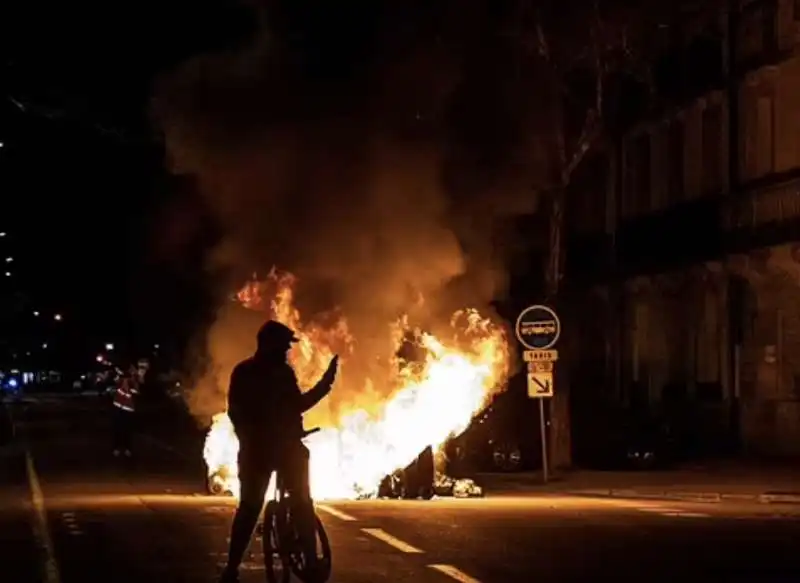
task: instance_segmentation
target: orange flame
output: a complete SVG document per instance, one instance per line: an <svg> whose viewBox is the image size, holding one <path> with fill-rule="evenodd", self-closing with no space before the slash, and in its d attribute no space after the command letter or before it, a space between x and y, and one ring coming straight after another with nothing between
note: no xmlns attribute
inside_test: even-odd
<svg viewBox="0 0 800 583"><path fill-rule="evenodd" d="M417 364L395 361L393 378L381 380L390 385L391 395L376 403L340 412L333 427L328 427L306 439L311 455L310 477L312 494L315 499L351 498L375 495L383 477L413 461L426 446L440 448L449 437L462 433L494 392L500 389L508 377L510 366L509 345L505 331L472 309L455 312L450 322L450 334L446 341L411 327L406 316L389 325L388 331L397 350L411 333L424 356ZM310 386L320 377L333 354L341 354L339 383L347 383L347 356L353 353L354 341L342 314L329 314L314 323L304 323L294 305L294 276L272 271L264 281L251 280L235 296L245 307L268 311L270 316L295 330L300 341L288 357L302 386ZM238 441L227 414L222 412L214 417L206 439L204 457L210 475L224 482L224 488L238 496L237 462ZM372 395L375 381L366 378L363 394Z"/></svg>

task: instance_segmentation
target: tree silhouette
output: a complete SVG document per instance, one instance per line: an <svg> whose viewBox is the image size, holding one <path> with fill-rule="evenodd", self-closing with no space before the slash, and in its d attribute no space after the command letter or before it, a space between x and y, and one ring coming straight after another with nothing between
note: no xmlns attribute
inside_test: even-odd
<svg viewBox="0 0 800 583"><path fill-rule="evenodd" d="M621 0L519 0L504 32L514 46L521 90L528 96L524 118L537 144L529 150L536 155L528 159L534 168L528 172L541 209L547 213L549 226L548 255L544 268L545 300L556 304L561 287L565 262L564 229L568 190L579 167L591 152L602 147L646 113L653 96L652 64L671 32L685 18L688 2L663 3L653 0L641 2ZM561 382L551 402L551 455L554 466L571 466L571 451L568 383ZM719 3L706 3L705 10L719 9Z"/></svg>

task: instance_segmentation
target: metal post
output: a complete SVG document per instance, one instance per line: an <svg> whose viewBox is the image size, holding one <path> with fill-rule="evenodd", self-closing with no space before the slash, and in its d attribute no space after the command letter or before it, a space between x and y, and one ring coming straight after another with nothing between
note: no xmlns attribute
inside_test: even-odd
<svg viewBox="0 0 800 583"><path fill-rule="evenodd" d="M777 394L781 394L783 384L782 379L784 356L783 354L784 346L783 338L784 334L784 317L782 309L777 309L776 336L776 390Z"/></svg>
<svg viewBox="0 0 800 583"><path fill-rule="evenodd" d="M548 483L548 458L547 435L545 415L545 409L544 398L540 397L538 400L539 402L540 424L540 435L542 460L543 482Z"/></svg>
<svg viewBox="0 0 800 583"><path fill-rule="evenodd" d="M742 357L741 353L742 349L741 345L737 343L734 347L733 393L730 404L730 423L733 449L737 452L741 451L741 416L740 412L741 380L741 363Z"/></svg>

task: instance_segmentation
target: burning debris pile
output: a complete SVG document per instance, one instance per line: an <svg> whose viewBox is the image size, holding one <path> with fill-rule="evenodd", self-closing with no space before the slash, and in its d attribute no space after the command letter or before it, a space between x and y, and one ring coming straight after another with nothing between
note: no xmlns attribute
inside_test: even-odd
<svg viewBox="0 0 800 583"><path fill-rule="evenodd" d="M418 357L413 360L395 356L391 378L363 378L358 403L341 403L320 432L305 439L311 454L310 478L312 495L316 500L385 497L431 497L435 495L480 496L482 490L469 480L453 480L436 471L436 454L448 439L463 432L494 391L501 388L509 373L509 348L505 331L472 309L453 313L448 329L438 336L412 328L405 317L387 327L397 355L402 345L413 339ZM301 386L312 386L335 352L341 355L340 375L336 385L353 382L355 376L348 374L348 359L355 345L343 317L319 319L326 324L304 323L293 303L294 277L273 271L264 282L252 281L237 294L238 302L294 328L300 340L289 356ZM227 413L221 412L213 417L203 452L208 471L209 489L214 493L239 494L237 467L238 441ZM380 397L375 385L386 389Z"/></svg>
<svg viewBox="0 0 800 583"><path fill-rule="evenodd" d="M472 497L480 497L484 494L482 490L472 479L458 478L453 478L436 469L435 456L433 448L429 446L410 464L404 468L396 471L384 478L379 487L378 496L382 498L429 499L435 496L450 496L463 498Z"/></svg>

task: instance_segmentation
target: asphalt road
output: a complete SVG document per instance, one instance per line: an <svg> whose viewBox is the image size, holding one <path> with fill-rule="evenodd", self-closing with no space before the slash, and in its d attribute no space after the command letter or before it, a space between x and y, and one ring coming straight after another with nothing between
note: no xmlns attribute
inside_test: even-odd
<svg viewBox="0 0 800 583"><path fill-rule="evenodd" d="M332 543L334 566L333 583L419 582L508 583L583 581L605 577L628 581L671 581L700 577L713 582L800 582L800 506L670 503L581 498L565 496L487 498L468 500L325 502L318 507ZM108 452L106 419L91 405L52 403L35 405L16 416L28 446L4 449L0 455L0 554L2 581L12 583L76 583L98 578L119 582L213 582L224 558L233 506L232 500L201 495L202 479L197 467L149 441L141 441L136 465L117 464ZM265 580L256 543L242 573L243 583Z"/></svg>

